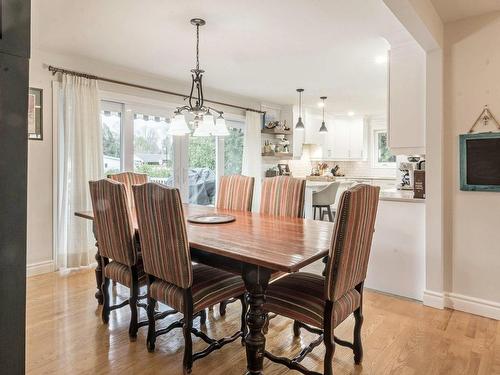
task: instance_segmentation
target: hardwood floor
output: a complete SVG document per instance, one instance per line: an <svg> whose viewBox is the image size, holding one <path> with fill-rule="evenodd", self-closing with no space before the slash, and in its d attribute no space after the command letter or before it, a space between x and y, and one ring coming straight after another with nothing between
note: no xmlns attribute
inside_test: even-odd
<svg viewBox="0 0 500 375"><path fill-rule="evenodd" d="M27 321L27 374L182 374L182 332L178 330L157 339L156 353L148 353L145 346L146 328L140 328L137 341L130 344L128 337L129 307L111 313L109 326L102 325L99 309L94 298L94 271L86 270L63 275L55 273L28 278ZM497 321L456 311L427 308L417 302L365 291L365 320L363 328L364 356L363 366L354 366L352 352L348 349L337 346L334 358L335 375L354 374L424 374L480 375L500 374L500 326ZM193 374L243 374L245 369L245 349L236 342L194 363ZM301 339L293 339L291 321L281 317L272 320L267 338L267 348L277 354L290 356L315 337L305 332ZM221 319L217 309L209 313L206 330L212 337L219 337L238 330L240 306L236 303L228 306L228 314ZM321 372L324 348L320 345L303 363L310 368ZM352 316L335 330L338 337L351 339L353 322ZM287 374L284 367L265 361L265 375ZM116 287L117 299L128 294L128 289ZM194 337L195 351L204 344ZM141 318L145 320L145 312L141 312Z"/></svg>

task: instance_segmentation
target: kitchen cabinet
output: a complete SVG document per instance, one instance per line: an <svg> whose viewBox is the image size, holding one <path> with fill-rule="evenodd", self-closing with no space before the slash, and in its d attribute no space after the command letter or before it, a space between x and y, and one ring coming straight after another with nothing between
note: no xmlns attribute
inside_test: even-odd
<svg viewBox="0 0 500 375"><path fill-rule="evenodd" d="M301 152L302 144L312 144L320 146L321 150L320 154L312 158L316 160L366 160L367 156L367 134L366 125L363 117L357 116L339 116L325 115L325 120L328 131L327 133L319 133L322 121L322 114L320 109L307 108L304 112L303 119L305 126L305 130L300 132L294 129L294 139L297 143L294 147L294 156L301 156ZM296 122L298 116L296 111L294 111L294 122Z"/></svg>
<svg viewBox="0 0 500 375"><path fill-rule="evenodd" d="M389 54L389 106L388 139L389 147L393 154L400 155L425 154L426 97L426 52L413 40L397 45L392 45Z"/></svg>
<svg viewBox="0 0 500 375"><path fill-rule="evenodd" d="M364 160L366 157L366 138L365 123L363 117L342 117L336 116L329 123L329 132L323 137L323 158L333 160Z"/></svg>

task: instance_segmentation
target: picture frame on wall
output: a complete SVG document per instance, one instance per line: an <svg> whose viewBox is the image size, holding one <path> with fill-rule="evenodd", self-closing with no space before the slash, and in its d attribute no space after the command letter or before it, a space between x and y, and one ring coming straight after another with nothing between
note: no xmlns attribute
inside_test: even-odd
<svg viewBox="0 0 500 375"><path fill-rule="evenodd" d="M43 90L38 88L29 88L28 99L28 140L43 140Z"/></svg>

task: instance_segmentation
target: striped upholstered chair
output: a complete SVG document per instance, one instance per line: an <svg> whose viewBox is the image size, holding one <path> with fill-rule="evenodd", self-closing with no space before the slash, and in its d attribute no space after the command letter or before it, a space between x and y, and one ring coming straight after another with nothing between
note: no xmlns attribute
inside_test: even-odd
<svg viewBox="0 0 500 375"><path fill-rule="evenodd" d="M185 344L183 366L185 374L191 372L193 362L224 345L244 336L246 332L245 315L247 308L244 296L245 286L240 276L201 264L192 264L185 220L179 190L154 183L149 183L142 185L134 185L133 189L145 272L147 276L148 292L148 313L149 327L147 339L147 349L154 352L156 337L175 328L183 328ZM240 298L242 304L241 329L229 338L214 340L193 327L193 318L210 306L235 297ZM154 308L157 301L168 305L184 315L182 319L156 332L155 325ZM192 333L209 344L204 351L192 354Z"/></svg>
<svg viewBox="0 0 500 375"><path fill-rule="evenodd" d="M253 192L254 186L254 179L255 178L241 175L232 175L228 176L222 176L220 180L216 205L217 208L240 211L251 211L252 207Z"/></svg>
<svg viewBox="0 0 500 375"><path fill-rule="evenodd" d="M137 303L140 285L145 283L145 277L141 261L137 252L138 245L133 226L125 188L124 184L108 179L89 182L91 198L94 215L95 232L102 264L103 276L102 286L103 298L102 319L104 323L108 324L110 311L129 305L131 310L129 333L131 340L135 339L139 325L137 315ZM121 304L110 306L109 283L110 279L130 288L130 298Z"/></svg>
<svg viewBox="0 0 500 375"><path fill-rule="evenodd" d="M148 178L147 174L138 173L132 172L124 172L120 173L108 175L108 178L121 183L124 184L126 190L127 196L127 200L132 211L134 210L134 202L132 189L132 185L138 185L143 184L148 182Z"/></svg>
<svg viewBox="0 0 500 375"><path fill-rule="evenodd" d="M287 176L276 176L278 177L265 178L262 184L260 207L260 212L268 215L284 217L291 217L302 218L304 215L304 209L305 189L306 183L305 179L294 178ZM268 315L262 331L267 334L270 320L276 317L275 313L274 315ZM281 277L284 273L278 272L271 275L271 282L274 282L277 278Z"/></svg>
<svg viewBox="0 0 500 375"><path fill-rule="evenodd" d="M241 211L252 211L252 205L254 185L255 178L241 175L230 175L228 176L222 176L220 180L219 185L216 207L222 209ZM222 301L219 307L220 315L223 316L226 314L226 308L228 304L237 301L236 299Z"/></svg>
<svg viewBox="0 0 500 375"><path fill-rule="evenodd" d="M324 375L333 374L332 365L335 343L351 348L354 352L354 360L356 364L361 364L363 353L361 340L363 285L366 275L374 228L379 196L379 187L364 185L358 185L342 193L339 204L338 218L335 224L331 247L325 276L301 272L288 275L269 285L266 298L265 310L294 319L294 335L299 337L301 328L320 335L318 339L313 342L292 360L276 357L270 353L266 353L267 358L304 373L311 373L299 363L313 348L324 342L326 349L324 360ZM353 313L355 319L353 344L334 337L334 329Z"/></svg>
<svg viewBox="0 0 500 375"><path fill-rule="evenodd" d="M260 208L260 212L269 215L285 217L303 217L304 213L304 207L305 187L306 181L303 179L294 178L285 176L276 176L278 177L265 178L262 186Z"/></svg>

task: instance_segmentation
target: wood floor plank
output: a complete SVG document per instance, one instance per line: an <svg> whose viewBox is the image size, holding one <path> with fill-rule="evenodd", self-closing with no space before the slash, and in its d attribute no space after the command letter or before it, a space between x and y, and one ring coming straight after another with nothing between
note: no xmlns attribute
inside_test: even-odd
<svg viewBox="0 0 500 375"><path fill-rule="evenodd" d="M91 375L110 374L164 374L173 375L182 374L183 339L180 329L158 338L155 353L148 353L145 346L146 328L141 328L136 342L129 342L128 335L129 307L112 312L108 327L102 324L94 296L94 274L91 269L65 274L54 273L28 278L27 317L27 374L87 374ZM335 375L357 374L438 375L500 375L500 327L497 321L452 310L438 310L422 306L419 302L367 291L364 310L365 320L362 333L365 354L363 366L354 366L352 353L349 349L337 346L334 359ZM245 370L245 350L237 341L193 364L193 375L243 374ZM299 338L293 338L291 321L281 317L272 320L267 338L267 348L279 355L292 356L316 337L306 332ZM205 331L211 336L220 337L238 330L240 307L236 303L229 305L226 317L219 316L217 308L209 314ZM322 372L324 348L320 345L303 362L307 367ZM339 337L351 340L354 321L351 316L335 330ZM265 360L265 375L293 374L283 367ZM113 292L118 301L129 293L126 288L116 287ZM204 348L204 343L194 338L195 351ZM177 318L170 317L158 325L162 328ZM146 319L145 313L141 312L140 319Z"/></svg>

